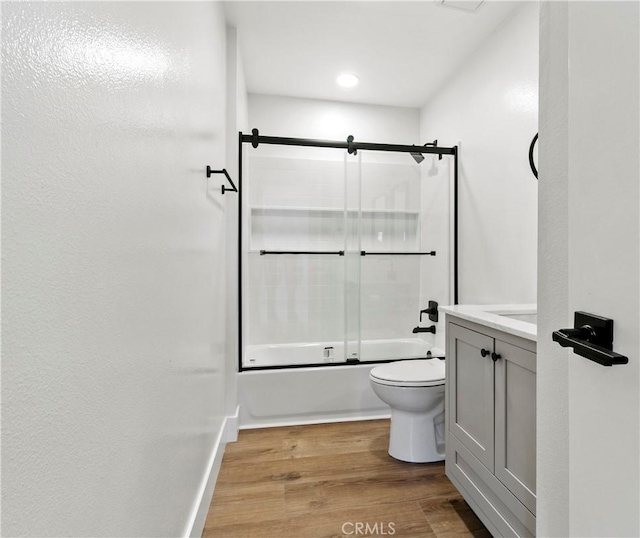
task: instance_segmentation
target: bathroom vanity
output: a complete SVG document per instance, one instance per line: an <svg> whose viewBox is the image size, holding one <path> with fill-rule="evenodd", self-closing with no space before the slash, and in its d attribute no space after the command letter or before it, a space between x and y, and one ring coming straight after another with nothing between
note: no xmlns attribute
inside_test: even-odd
<svg viewBox="0 0 640 538"><path fill-rule="evenodd" d="M493 536L535 536L536 495L536 305L464 306L441 307L447 316L446 323L446 473Z"/></svg>

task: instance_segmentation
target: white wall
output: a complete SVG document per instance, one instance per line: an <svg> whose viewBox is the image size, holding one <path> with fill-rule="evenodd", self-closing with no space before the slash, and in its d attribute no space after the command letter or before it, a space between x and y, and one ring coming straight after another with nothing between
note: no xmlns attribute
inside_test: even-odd
<svg viewBox="0 0 640 538"><path fill-rule="evenodd" d="M411 108L392 107L276 96L249 94L249 127L259 129L261 135L321 139L346 141L347 136L353 135L356 141L404 144L412 144L419 140L419 110Z"/></svg>
<svg viewBox="0 0 640 538"><path fill-rule="evenodd" d="M568 175L568 79L567 2L543 1L540 7L540 158L538 296L538 332L541 336L537 344L537 532L538 536L569 537L569 467L568 366L567 351L548 338L541 338L566 325L571 317L568 308L568 187L566 179Z"/></svg>
<svg viewBox="0 0 640 538"><path fill-rule="evenodd" d="M225 29L222 8L216 3L3 3L2 177L3 183L2 534L9 536L178 536L187 530L225 414L225 208L231 195L221 197L217 177L206 184L204 165L220 167L225 163Z"/></svg>
<svg viewBox="0 0 640 538"><path fill-rule="evenodd" d="M538 536L640 536L640 332L640 226L638 209L640 200L640 5L636 2L544 2L541 14L541 61L540 170L540 226L538 374ZM614 319L613 350L629 357L628 364L605 368L557 346L549 337L552 330L573 326L573 312L584 311ZM594 147L597 140L613 141L604 152Z"/></svg>
<svg viewBox="0 0 640 538"><path fill-rule="evenodd" d="M238 401L237 394L238 346L238 268L238 210L239 194L229 192L224 195L226 210L226 295L226 379L225 383L227 398L225 408L227 417L235 416ZM248 112L247 95L242 60L239 51L237 33L234 27L227 27L227 94L226 115L227 131L226 168L235 184L239 189L238 144L238 133L248 129L247 116ZM227 440L235 440L234 434ZM225 179L224 183L229 187Z"/></svg>
<svg viewBox="0 0 640 538"><path fill-rule="evenodd" d="M470 304L513 303L534 303L536 299L537 183L529 168L528 153L530 143L537 130L538 42L538 2L527 2L489 38L422 109L421 139L428 140L438 139L440 146L460 146L459 186L459 302Z"/></svg>

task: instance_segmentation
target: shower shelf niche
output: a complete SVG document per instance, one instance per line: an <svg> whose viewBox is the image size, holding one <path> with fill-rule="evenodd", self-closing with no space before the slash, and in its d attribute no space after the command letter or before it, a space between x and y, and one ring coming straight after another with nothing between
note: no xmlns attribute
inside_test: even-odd
<svg viewBox="0 0 640 538"><path fill-rule="evenodd" d="M400 250L409 251L418 250L420 212L416 210L365 209L320 207L255 206L250 208L250 253L262 250L339 250L343 248L345 239L345 223L349 234L356 230L358 214L361 233L362 249L369 250Z"/></svg>

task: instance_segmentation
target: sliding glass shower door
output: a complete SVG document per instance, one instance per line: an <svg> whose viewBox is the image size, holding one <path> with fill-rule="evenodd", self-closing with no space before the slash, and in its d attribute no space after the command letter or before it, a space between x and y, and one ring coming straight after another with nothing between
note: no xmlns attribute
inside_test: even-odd
<svg viewBox="0 0 640 538"><path fill-rule="evenodd" d="M346 173L354 164L347 162L347 152L337 149L260 147L249 151L244 163L246 171L243 182L246 205L243 209L244 327L245 350L243 364L244 368L336 363L345 362L352 348L356 324L347 320L347 316L356 314L352 309L347 310L345 299L346 280L355 276L345 253L347 237L353 238L353 230L349 228L346 185Z"/></svg>
<svg viewBox="0 0 640 538"><path fill-rule="evenodd" d="M365 361L416 357L416 353L410 343L420 343L419 339L412 339L412 330L417 324L417 317L420 307L420 268L423 261L421 254L420 225L421 180L419 165L407 154L385 155L369 152L363 155L361 167L363 180L361 187L362 209L361 216L361 233L362 241L360 282L361 304L360 318L361 330L361 359ZM424 356L426 351L420 350L420 355ZM399 341L404 341L404 345L398 345Z"/></svg>
<svg viewBox="0 0 640 538"><path fill-rule="evenodd" d="M449 194L448 167L437 161L438 156L428 156L420 166L406 153L358 152L355 156L342 149L261 146L246 150L243 162L242 254L243 342L242 368L259 368L338 364L422 357L434 346L435 334L422 332L431 326L425 315L420 324L420 313L431 299L449 297Z"/></svg>

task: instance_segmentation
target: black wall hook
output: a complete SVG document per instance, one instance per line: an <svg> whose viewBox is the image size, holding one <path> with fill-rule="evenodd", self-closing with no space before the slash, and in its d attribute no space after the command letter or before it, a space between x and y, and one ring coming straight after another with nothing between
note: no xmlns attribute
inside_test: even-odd
<svg viewBox="0 0 640 538"><path fill-rule="evenodd" d="M227 192L238 192L237 188L233 182L226 169L216 170L212 170L208 164L206 170L206 175L208 179L213 174L224 174L227 179L231 185L231 188L229 188L224 185L221 186L221 191L223 195Z"/></svg>
<svg viewBox="0 0 640 538"><path fill-rule="evenodd" d="M253 148L257 148L259 144L259 131L257 128L253 128L252 131L251 143Z"/></svg>

